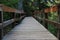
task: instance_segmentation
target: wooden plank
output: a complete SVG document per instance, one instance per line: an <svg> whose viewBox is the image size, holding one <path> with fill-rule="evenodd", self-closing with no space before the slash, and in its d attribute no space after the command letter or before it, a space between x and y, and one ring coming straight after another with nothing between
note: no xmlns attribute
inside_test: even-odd
<svg viewBox="0 0 60 40"><path fill-rule="evenodd" d="M56 7L58 7L58 13L59 23L60 21L60 4Z"/></svg>
<svg viewBox="0 0 60 40"><path fill-rule="evenodd" d="M3 23L3 11L1 5L0 8L0 23L1 27L0 25L0 40L2 40L3 34L3 25L1 25L1 23Z"/></svg>
<svg viewBox="0 0 60 40"><path fill-rule="evenodd" d="M56 6L52 6L52 7L44 9L45 13L54 12L58 11L57 4Z"/></svg>
<svg viewBox="0 0 60 40"><path fill-rule="evenodd" d="M49 22L45 21L45 26L48 30L48 23ZM45 19L48 19L48 13L43 14L45 15Z"/></svg>
<svg viewBox="0 0 60 40"><path fill-rule="evenodd" d="M60 4L58 4L57 8L58 6L58 20L60 24ZM60 40L60 29L58 29L57 34L57 36L59 39Z"/></svg>
<svg viewBox="0 0 60 40"><path fill-rule="evenodd" d="M33 16L39 19L40 20L44 20L51 24L52 24L57 28L60 29L60 23L50 20L46 19L44 19L38 16L39 17L35 16ZM58 27L56 27L56 26L57 26Z"/></svg>
<svg viewBox="0 0 60 40"><path fill-rule="evenodd" d="M21 13L19 14L24 13L24 11L15 9L7 6L3 6L3 11L6 12L10 12Z"/></svg>
<svg viewBox="0 0 60 40"><path fill-rule="evenodd" d="M0 11L3 11L1 5L0 7Z"/></svg>
<svg viewBox="0 0 60 40"><path fill-rule="evenodd" d="M13 12L17 13L24 14L24 11L23 10L19 10L6 6L2 4L0 4L0 8L1 6L4 12ZM0 9L1 11L1 7Z"/></svg>
<svg viewBox="0 0 60 40"><path fill-rule="evenodd" d="M59 40L60 40L60 29L58 29L57 32L57 36Z"/></svg>
<svg viewBox="0 0 60 40"><path fill-rule="evenodd" d="M0 23L0 29L2 29L2 23Z"/></svg>
<svg viewBox="0 0 60 40"><path fill-rule="evenodd" d="M38 22L32 17L27 17L20 23L22 24L17 25L14 29L5 36L4 37L2 40L59 40L57 38L46 29Z"/></svg>
<svg viewBox="0 0 60 40"><path fill-rule="evenodd" d="M21 20L26 16L21 16L20 18L16 18L15 21Z"/></svg>
<svg viewBox="0 0 60 40"><path fill-rule="evenodd" d="M58 26L56 28L60 29L60 23L50 20L46 19L43 19L49 23L55 25L53 26Z"/></svg>
<svg viewBox="0 0 60 40"><path fill-rule="evenodd" d="M2 23L2 13L1 15L2 12L0 10L0 23Z"/></svg>
<svg viewBox="0 0 60 40"><path fill-rule="evenodd" d="M3 22L3 27L7 27L5 26L12 24L14 21L14 19L13 19Z"/></svg>
<svg viewBox="0 0 60 40"><path fill-rule="evenodd" d="M45 13L46 13L50 12L50 8L46 8L45 10L44 8Z"/></svg>
<svg viewBox="0 0 60 40"><path fill-rule="evenodd" d="M0 23L0 29L2 29L2 24L3 26L3 28L13 23L14 21L14 19L10 19L12 20L9 20L2 23L4 24Z"/></svg>
<svg viewBox="0 0 60 40"><path fill-rule="evenodd" d="M25 14L23 10L16 10L15 12L17 13L24 14Z"/></svg>
<svg viewBox="0 0 60 40"><path fill-rule="evenodd" d="M2 29L0 29L0 40L2 40Z"/></svg>
<svg viewBox="0 0 60 40"><path fill-rule="evenodd" d="M16 9L11 8L3 5L3 11L8 12L15 12Z"/></svg>
<svg viewBox="0 0 60 40"><path fill-rule="evenodd" d="M1 5L0 7L0 23L4 22L3 21L3 11Z"/></svg>

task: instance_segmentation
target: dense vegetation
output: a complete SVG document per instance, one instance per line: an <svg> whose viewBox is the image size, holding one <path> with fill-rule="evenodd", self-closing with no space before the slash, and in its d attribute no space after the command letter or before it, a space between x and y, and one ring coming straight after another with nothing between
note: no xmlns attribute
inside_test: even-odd
<svg viewBox="0 0 60 40"><path fill-rule="evenodd" d="M17 8L18 2L18 0L0 0L0 4L2 4L15 8Z"/></svg>
<svg viewBox="0 0 60 40"><path fill-rule="evenodd" d="M0 0L0 4L3 4L10 7L15 8L17 9L18 7L18 0ZM10 13L6 12L5 11L3 15L5 16L3 17L5 22L7 20L10 19L11 19L11 17Z"/></svg>
<svg viewBox="0 0 60 40"><path fill-rule="evenodd" d="M13 8L17 9L18 7L18 0L0 0L0 4L3 4L12 8ZM11 19L12 19L11 14L12 13L4 12L3 13L3 21L5 21ZM12 26L13 23L9 25L8 26L3 28L4 32L3 30L4 34L4 35L8 32L13 28L13 24Z"/></svg>
<svg viewBox="0 0 60 40"><path fill-rule="evenodd" d="M30 16L32 15L35 10L39 10L39 11L52 6L54 5L58 5L56 4L60 3L60 0L24 0L23 3L23 8L27 15ZM13 8L18 8L18 1L20 0L0 0L0 4L3 4ZM57 17L58 19L58 12L57 11L55 12L50 12L48 18L50 20L58 22ZM49 31L53 33L54 34L56 34L57 30L56 29L52 24L48 24L48 27ZM10 12L8 15L7 11L5 14L4 12L4 20L8 19L12 18L8 16L10 16ZM39 15L37 16L41 17L42 17L42 13L41 16Z"/></svg>
<svg viewBox="0 0 60 40"><path fill-rule="evenodd" d="M27 15L31 15L29 14L33 15L30 13L33 12L35 10L40 10L50 7L54 5L58 5L56 4L60 3L60 0L24 0L23 3L23 7L25 11L26 13L27 11Z"/></svg>
<svg viewBox="0 0 60 40"><path fill-rule="evenodd" d="M60 3L60 0L24 0L23 3L24 5L23 6L26 13L27 11L27 15L32 15L35 10L42 10L46 8L48 8L54 5L56 5ZM54 12L52 12L48 13L49 17L48 15L48 19L54 21L58 22L58 11ZM48 30L55 35L56 35L57 31L57 30L54 25L50 24L48 24ZM36 16L42 17L43 14L39 14Z"/></svg>

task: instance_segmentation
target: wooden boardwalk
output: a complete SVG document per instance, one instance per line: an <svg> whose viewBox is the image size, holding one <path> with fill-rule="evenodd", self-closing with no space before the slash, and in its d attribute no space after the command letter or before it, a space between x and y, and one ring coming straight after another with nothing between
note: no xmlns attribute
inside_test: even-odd
<svg viewBox="0 0 60 40"><path fill-rule="evenodd" d="M7 35L6 34L2 40L59 40L46 29L38 22L32 17L27 17L20 23L22 24L17 25L12 31L11 29L11 33L10 31Z"/></svg>

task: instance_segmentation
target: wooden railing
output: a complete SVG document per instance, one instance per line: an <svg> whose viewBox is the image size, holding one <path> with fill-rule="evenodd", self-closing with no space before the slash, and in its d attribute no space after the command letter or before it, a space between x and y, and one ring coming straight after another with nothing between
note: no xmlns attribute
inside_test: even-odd
<svg viewBox="0 0 60 40"><path fill-rule="evenodd" d="M60 3L59 5L53 6L49 8L47 8L43 10L39 11L35 11L34 14L34 16L33 17L37 19L41 24L42 22L44 26L48 29L48 24L50 24L54 25L54 26L57 30L57 34L56 35L58 39L59 37L59 40L60 40ZM57 18L58 22L50 20L48 18L49 14L48 16L49 12L56 12L57 11L58 16L58 20ZM43 17L39 16L40 15L41 15L42 13Z"/></svg>
<svg viewBox="0 0 60 40"><path fill-rule="evenodd" d="M5 33L3 33L7 31L3 30L8 26L11 25L12 27L12 28L20 22L25 16L25 14L23 10L19 10L6 6L2 4L0 4L0 40L2 40L3 37ZM13 17L8 20L5 20L4 22L4 12L7 12L11 14L10 16ZM16 16L18 13L19 17ZM8 18L8 17L7 16L7 18Z"/></svg>

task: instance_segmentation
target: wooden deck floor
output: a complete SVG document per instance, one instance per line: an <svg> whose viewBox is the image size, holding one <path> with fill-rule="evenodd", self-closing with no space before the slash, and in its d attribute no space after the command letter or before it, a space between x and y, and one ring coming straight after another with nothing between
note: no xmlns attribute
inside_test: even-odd
<svg viewBox="0 0 60 40"><path fill-rule="evenodd" d="M22 23L18 25L10 32L2 39L4 40L59 40L46 29L38 22L32 17L26 17L22 22Z"/></svg>

